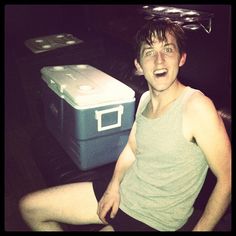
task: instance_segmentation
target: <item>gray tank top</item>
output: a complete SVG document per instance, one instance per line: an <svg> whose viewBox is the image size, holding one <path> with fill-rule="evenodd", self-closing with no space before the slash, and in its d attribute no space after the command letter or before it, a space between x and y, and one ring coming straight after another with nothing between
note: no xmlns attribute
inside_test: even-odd
<svg viewBox="0 0 236 236"><path fill-rule="evenodd" d="M150 99L150 92L145 92L141 98L139 108L136 114L136 122L137 126L136 133L136 140L137 146L136 155L136 159L125 175L121 183L120 188L121 199L120 208L129 215L138 220L160 231L176 231L184 225L193 212L193 204L201 189L205 179L208 168L208 165L204 154L196 143L186 140L182 133L182 111L186 101L196 90L189 87L186 87L181 95L172 103L167 111L161 117L154 119L149 119L143 116L142 113Z"/></svg>

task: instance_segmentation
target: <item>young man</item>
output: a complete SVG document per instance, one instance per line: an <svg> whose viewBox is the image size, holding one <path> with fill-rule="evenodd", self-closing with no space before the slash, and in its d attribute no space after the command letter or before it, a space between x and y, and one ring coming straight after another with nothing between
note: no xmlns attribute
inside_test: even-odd
<svg viewBox="0 0 236 236"><path fill-rule="evenodd" d="M184 32L180 26L170 21L154 21L146 24L136 35L136 47L137 55L134 63L139 73L143 74L148 83L149 91L145 92L141 98L128 142L118 159L111 181L100 181L70 184L51 188L32 193L24 197L19 204L24 219L33 230L62 230L58 222L73 224L109 224L106 230L141 231L153 230L162 231L177 231L186 223L193 212L193 205L203 184L209 166L217 178L217 182L201 217L192 230L197 231L211 231L223 215L230 202L231 196L231 146L224 125L211 100L199 91L184 85L177 78L179 68L185 64L186 54L184 46Z"/></svg>

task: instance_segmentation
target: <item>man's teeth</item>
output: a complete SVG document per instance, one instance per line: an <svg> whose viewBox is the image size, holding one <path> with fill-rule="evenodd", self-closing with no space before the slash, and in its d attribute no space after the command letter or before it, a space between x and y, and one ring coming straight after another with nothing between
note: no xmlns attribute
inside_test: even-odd
<svg viewBox="0 0 236 236"><path fill-rule="evenodd" d="M163 75L168 72L167 71L166 69L162 69L154 71L154 74L158 76Z"/></svg>

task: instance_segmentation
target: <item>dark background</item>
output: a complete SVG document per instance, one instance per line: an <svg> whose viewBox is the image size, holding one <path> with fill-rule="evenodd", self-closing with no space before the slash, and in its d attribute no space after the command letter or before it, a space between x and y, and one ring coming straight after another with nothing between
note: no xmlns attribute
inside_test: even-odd
<svg viewBox="0 0 236 236"><path fill-rule="evenodd" d="M135 31L139 24L137 9L141 6L137 5L55 5L5 5L5 54L7 58L6 62L11 69L13 69L18 56L24 54L24 50L19 50L20 46L22 47L25 40L31 38L63 32L69 32L79 38L86 39L89 37L94 39L106 36L121 41L125 42L128 49L123 52L128 55L129 44ZM231 5L173 5L182 8L188 8L213 13L214 17L212 23L212 32L208 34L202 30L192 32L188 34L188 55L186 64L181 70L181 76L183 81L202 90L215 101L219 107L230 106L231 84ZM9 80L7 78L9 70L6 68L6 102L10 102L14 100L14 104L5 107L17 106L16 102L22 102L24 99L21 93L21 85L20 79L15 76L15 81ZM113 47L113 50L120 50L119 45L110 43L112 45L105 45ZM16 93L22 98L15 101Z"/></svg>
<svg viewBox="0 0 236 236"><path fill-rule="evenodd" d="M39 69L45 61L46 66L66 62L68 57L68 63L77 63L79 56L74 49L58 49L52 52L35 55L24 46L24 41L31 38L53 34L70 33L82 40L94 42L95 47L86 51L85 55L94 56L93 63L99 68L128 84L132 82L134 87L146 90L146 85L143 78L137 78L131 74L134 70L131 44L132 38L136 30L144 20L138 12L141 5L5 5L5 89L4 93L5 111L5 229L9 231L27 230L19 216L17 205L20 197L29 192L46 186L46 182L34 160L30 147L30 141L37 133L37 128L40 127L41 118L35 118L37 112L40 108L38 94L39 78L32 82L34 77L40 77ZM225 108L227 112L231 110L231 5L171 5L181 8L185 8L213 13L212 32L208 34L202 30L188 32L188 49L187 62L181 69L180 76L184 83L201 90L212 99L218 109ZM95 57L99 50L103 52L101 57ZM54 63L53 57L57 58Z"/></svg>

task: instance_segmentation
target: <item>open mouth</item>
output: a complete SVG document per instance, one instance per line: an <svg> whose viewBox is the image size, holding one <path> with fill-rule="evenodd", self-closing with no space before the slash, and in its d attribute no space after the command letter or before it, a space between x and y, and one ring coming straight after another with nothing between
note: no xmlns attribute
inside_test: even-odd
<svg viewBox="0 0 236 236"><path fill-rule="evenodd" d="M154 74L157 78L166 76L167 72L168 72L167 69L158 69L160 70L156 70L155 69Z"/></svg>

